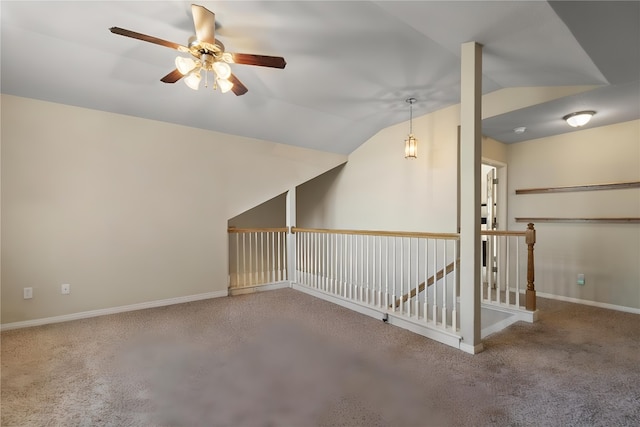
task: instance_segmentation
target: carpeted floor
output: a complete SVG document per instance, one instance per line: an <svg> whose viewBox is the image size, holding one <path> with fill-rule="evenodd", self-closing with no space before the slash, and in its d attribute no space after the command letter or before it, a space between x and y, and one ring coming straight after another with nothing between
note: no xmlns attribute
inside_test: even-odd
<svg viewBox="0 0 640 427"><path fill-rule="evenodd" d="M534 324L518 323L485 339L485 351L473 356L291 289L203 301L12 331L1 333L1 426L376 426L640 426L640 316L557 301L539 299L540 320Z"/></svg>

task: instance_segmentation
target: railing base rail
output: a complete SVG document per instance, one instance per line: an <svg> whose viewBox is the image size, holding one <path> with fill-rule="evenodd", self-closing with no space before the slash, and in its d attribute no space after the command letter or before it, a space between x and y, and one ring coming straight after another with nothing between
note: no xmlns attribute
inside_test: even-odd
<svg viewBox="0 0 640 427"><path fill-rule="evenodd" d="M277 282L273 282L242 287L229 287L229 295L234 296L254 293L257 292L267 291L291 287L290 282L288 281L281 281Z"/></svg>

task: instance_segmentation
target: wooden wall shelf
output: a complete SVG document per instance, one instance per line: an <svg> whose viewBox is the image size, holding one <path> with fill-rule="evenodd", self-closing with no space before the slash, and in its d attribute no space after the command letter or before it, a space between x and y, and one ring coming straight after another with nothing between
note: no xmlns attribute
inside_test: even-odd
<svg viewBox="0 0 640 427"><path fill-rule="evenodd" d="M536 218L515 218L515 222L526 223L534 223L534 224L547 222L562 223L640 223L640 218L629 217L623 218L616 218L618 217L611 218L565 218L540 217Z"/></svg>
<svg viewBox="0 0 640 427"><path fill-rule="evenodd" d="M586 191L605 190L636 188L640 188L640 181L634 181L630 182L607 183L603 184L592 184L572 186L552 187L540 188L518 189L514 190L516 194L536 194L547 193L570 192Z"/></svg>

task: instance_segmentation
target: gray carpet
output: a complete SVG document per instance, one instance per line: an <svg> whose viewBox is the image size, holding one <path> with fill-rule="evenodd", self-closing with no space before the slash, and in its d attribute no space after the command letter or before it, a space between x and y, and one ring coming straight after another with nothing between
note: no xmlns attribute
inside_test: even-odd
<svg viewBox="0 0 640 427"><path fill-rule="evenodd" d="M534 324L518 323L485 339L485 352L473 356L289 288L263 293L203 301L6 332L1 333L1 422L3 426L491 426L640 426L640 316L557 301L538 299L541 320Z"/></svg>

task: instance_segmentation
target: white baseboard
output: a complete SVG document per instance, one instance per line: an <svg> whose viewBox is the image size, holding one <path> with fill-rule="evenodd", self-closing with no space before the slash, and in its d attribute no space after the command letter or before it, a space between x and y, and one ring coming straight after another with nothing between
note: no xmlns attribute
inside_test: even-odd
<svg viewBox="0 0 640 427"><path fill-rule="evenodd" d="M553 299L563 301L592 306L624 312L636 314L640 314L640 308L635 308L605 303L562 296L540 292L536 290L536 296L549 299Z"/></svg>
<svg viewBox="0 0 640 427"><path fill-rule="evenodd" d="M87 311L63 315L18 322L9 323L0 325L0 331L10 330L76 320L131 311L146 309L190 302L207 299L224 297L228 296L228 290L224 290L192 295L140 303L123 306Z"/></svg>
<svg viewBox="0 0 640 427"><path fill-rule="evenodd" d="M285 288L290 288L292 284L288 281L280 281L282 282L277 282L266 284L235 288L229 288L229 296L234 296L248 294Z"/></svg>

